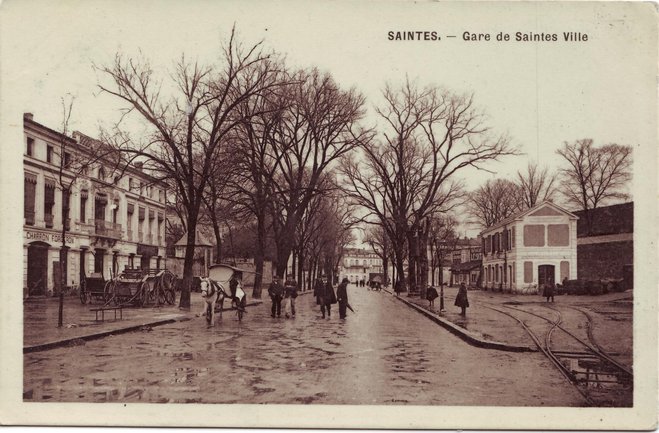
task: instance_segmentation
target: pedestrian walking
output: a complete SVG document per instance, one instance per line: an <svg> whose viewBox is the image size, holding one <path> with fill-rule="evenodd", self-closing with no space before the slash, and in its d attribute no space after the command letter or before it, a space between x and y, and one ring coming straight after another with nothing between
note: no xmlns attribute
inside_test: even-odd
<svg viewBox="0 0 659 433"><path fill-rule="evenodd" d="M546 302L549 302L550 297L551 298L551 302L554 302L554 288L553 284L549 283L546 283L542 286L544 286L543 291L543 297L547 298L546 299Z"/></svg>
<svg viewBox="0 0 659 433"><path fill-rule="evenodd" d="M324 281L318 292L320 296L317 296L317 304L320 305L321 313L323 318L325 318L326 312L329 319L331 316L331 305L337 303L337 298L332 285L330 281Z"/></svg>
<svg viewBox="0 0 659 433"><path fill-rule="evenodd" d="M402 292L403 288L403 284L402 280L398 280L395 285L395 290L396 296L399 296L400 292Z"/></svg>
<svg viewBox="0 0 659 433"><path fill-rule="evenodd" d="M428 286L426 293L426 298L429 302L429 306L430 308L434 307L434 300L439 296L437 291L434 287L430 286Z"/></svg>
<svg viewBox="0 0 659 433"><path fill-rule="evenodd" d="M282 286L278 277L274 275L273 280L268 289L268 292L271 298L272 302L271 313L271 317L280 317L281 313L281 303L284 291L284 287Z"/></svg>
<svg viewBox="0 0 659 433"><path fill-rule="evenodd" d="M456 299L453 305L461 307L461 315L466 317L466 309L469 305L467 294L467 289L463 281L460 285Z"/></svg>
<svg viewBox="0 0 659 433"><path fill-rule="evenodd" d="M341 319L345 319L346 315L346 311L348 304L347 286L349 282L347 278L344 278L337 288L336 296L339 306L339 314Z"/></svg>
<svg viewBox="0 0 659 433"><path fill-rule="evenodd" d="M297 283L293 276L289 275L284 285L284 312L286 318L295 317L295 300L298 294L297 291ZM288 313L290 308L290 314Z"/></svg>

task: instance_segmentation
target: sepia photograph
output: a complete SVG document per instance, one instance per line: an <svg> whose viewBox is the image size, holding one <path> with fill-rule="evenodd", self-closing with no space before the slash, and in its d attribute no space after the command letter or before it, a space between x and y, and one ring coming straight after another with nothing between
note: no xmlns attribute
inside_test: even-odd
<svg viewBox="0 0 659 433"><path fill-rule="evenodd" d="M0 3L0 166L3 203L0 299L0 387L0 421L2 425L417 429L574 429L645 430L657 428L657 13L652 4L637 2L236 1L8 0Z"/></svg>

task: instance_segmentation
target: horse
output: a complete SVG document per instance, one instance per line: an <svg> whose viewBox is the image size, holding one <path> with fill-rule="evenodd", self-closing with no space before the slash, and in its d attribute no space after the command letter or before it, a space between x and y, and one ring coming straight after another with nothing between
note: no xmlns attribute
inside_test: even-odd
<svg viewBox="0 0 659 433"><path fill-rule="evenodd" d="M225 298L231 298L231 295L226 290L221 283L215 281L208 278L201 278L201 294L204 301L204 308L201 315L205 316L209 326L214 326L215 311L219 311L220 319L222 318L223 305ZM235 303L239 321L241 320L245 311L245 307L246 295L239 281L236 290L236 296L232 299L232 303Z"/></svg>

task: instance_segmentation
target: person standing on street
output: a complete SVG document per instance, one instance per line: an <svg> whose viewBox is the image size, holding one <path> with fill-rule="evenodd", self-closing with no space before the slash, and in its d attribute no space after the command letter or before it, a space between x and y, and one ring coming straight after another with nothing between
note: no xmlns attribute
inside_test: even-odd
<svg viewBox="0 0 659 433"><path fill-rule="evenodd" d="M454 305L461 307L461 315L466 317L466 309L469 305L467 294L467 290L465 285L463 281L460 285L456 299Z"/></svg>
<svg viewBox="0 0 659 433"><path fill-rule="evenodd" d="M429 308L433 308L434 306L434 300L439 296L437 290L432 286L428 286L426 293L426 298L429 302Z"/></svg>
<svg viewBox="0 0 659 433"><path fill-rule="evenodd" d="M295 299L297 296L297 284L295 280L292 275L289 275L284 285L284 310L286 318L295 317ZM290 306L290 316L289 313L289 304Z"/></svg>
<svg viewBox="0 0 659 433"><path fill-rule="evenodd" d="M327 317L330 318L331 316L331 304L337 303L337 298L334 291L333 286L329 280L324 284L323 299L323 303L321 303L321 308L322 318L325 318L325 312L327 312Z"/></svg>
<svg viewBox="0 0 659 433"><path fill-rule="evenodd" d="M268 289L268 292L272 300L271 317L280 317L281 313L281 303L284 290L283 286L282 286L278 277L274 275L273 280Z"/></svg>
<svg viewBox="0 0 659 433"><path fill-rule="evenodd" d="M346 311L348 303L347 286L349 282L347 278L344 278L337 288L336 296L339 306L339 314L341 319L345 319L346 315Z"/></svg>
<svg viewBox="0 0 659 433"><path fill-rule="evenodd" d="M554 302L554 285L551 283L545 283L544 286L543 293L543 297L546 297L546 302L550 302L549 301L551 297L551 302Z"/></svg>

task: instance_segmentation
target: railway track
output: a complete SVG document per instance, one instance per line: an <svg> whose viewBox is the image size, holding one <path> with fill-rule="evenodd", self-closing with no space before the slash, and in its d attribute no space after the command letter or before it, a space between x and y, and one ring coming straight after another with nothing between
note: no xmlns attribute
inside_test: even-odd
<svg viewBox="0 0 659 433"><path fill-rule="evenodd" d="M562 325L563 315L558 309L545 306L554 312L552 318L524 309L508 305L493 304L489 303L483 306L515 319L520 324L537 346L562 374L580 393L584 398L589 406L608 407L631 407L633 403L633 373L629 367L622 365L605 352L601 348L595 341L592 331L592 318L580 309L574 309L582 312L588 320L587 330L589 338L589 342L584 341ZM578 343L580 350L561 350L552 346L552 336L557 331L562 332ZM526 323L530 316L540 319L549 324L549 329L544 331L544 337L538 337L537 333Z"/></svg>

